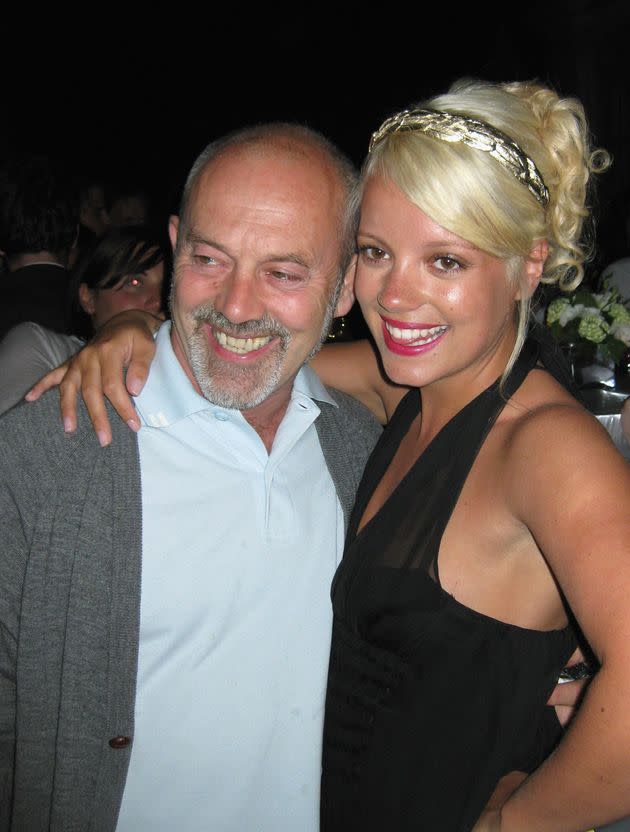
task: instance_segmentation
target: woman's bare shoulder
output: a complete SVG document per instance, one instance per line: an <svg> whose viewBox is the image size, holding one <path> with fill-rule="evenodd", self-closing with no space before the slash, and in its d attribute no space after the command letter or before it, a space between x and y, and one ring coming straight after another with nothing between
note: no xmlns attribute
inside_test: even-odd
<svg viewBox="0 0 630 832"><path fill-rule="evenodd" d="M531 441L540 430L541 438L547 431L571 424L575 428L593 430L596 435L601 435L601 426L595 417L565 388L545 371L534 369L529 375L507 404L499 420L509 426L508 432L513 440L521 439Z"/></svg>
<svg viewBox="0 0 630 832"><path fill-rule="evenodd" d="M579 490L584 495L596 488L601 493L606 493L614 483L626 482L630 489L630 468L617 449L609 434L596 417L547 373L533 371L505 408L499 421L503 426L502 446L506 486L519 496L535 488L539 494L550 494L553 490L564 486Z"/></svg>

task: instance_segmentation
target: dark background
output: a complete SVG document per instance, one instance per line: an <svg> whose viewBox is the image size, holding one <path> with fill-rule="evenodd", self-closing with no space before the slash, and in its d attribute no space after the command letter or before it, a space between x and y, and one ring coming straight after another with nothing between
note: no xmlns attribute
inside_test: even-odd
<svg viewBox="0 0 630 832"><path fill-rule="evenodd" d="M613 168L601 178L596 209L605 257L621 256L615 251L622 199L630 187L630 8L629 0L575 0L571 2L477 3L461 12L444 2L441 9L413 3L411 15L399 5L382 1L371 10L362 5L298 6L281 15L271 7L172 6L165 12L155 7L99 7L45 20L32 7L6 16L0 56L3 83L0 151L38 150L62 157L76 171L95 171L113 179L130 178L146 184L163 214L175 210L183 179L194 158L207 142L233 128L265 120L298 120L324 132L359 164L364 156L371 131L392 111L444 89L457 77L472 76L499 81L535 78L552 85L562 95L578 95L587 110L595 142L613 153Z"/></svg>

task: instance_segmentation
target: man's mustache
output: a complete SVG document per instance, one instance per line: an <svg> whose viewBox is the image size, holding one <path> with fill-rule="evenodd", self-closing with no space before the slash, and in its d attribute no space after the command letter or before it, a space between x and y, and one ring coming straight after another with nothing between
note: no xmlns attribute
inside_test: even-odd
<svg viewBox="0 0 630 832"><path fill-rule="evenodd" d="M226 334L238 337L278 336L286 342L291 339L291 333L284 325L267 314L263 315L260 319L253 319L242 322L232 322L210 304L204 304L195 308L192 314L192 318L199 325L205 324L223 330Z"/></svg>

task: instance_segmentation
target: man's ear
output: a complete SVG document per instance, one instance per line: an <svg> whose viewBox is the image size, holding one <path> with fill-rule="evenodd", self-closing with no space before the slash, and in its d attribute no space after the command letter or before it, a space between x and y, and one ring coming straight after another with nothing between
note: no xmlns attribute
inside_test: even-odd
<svg viewBox="0 0 630 832"><path fill-rule="evenodd" d="M354 283L357 260L357 256L355 253L345 273L341 291L338 298L334 314L335 317L340 317L348 313L352 307L355 301L354 288Z"/></svg>
<svg viewBox="0 0 630 832"><path fill-rule="evenodd" d="M522 276L519 289L517 295L517 299L521 300L532 296L539 283L549 251L549 245L546 239L540 239L535 244L530 251L529 255L524 258L524 264Z"/></svg>
<svg viewBox="0 0 630 832"><path fill-rule="evenodd" d="M90 316L94 314L95 310L94 291L90 289L86 283L82 283L79 285L78 294L79 302L83 310Z"/></svg>
<svg viewBox="0 0 630 832"><path fill-rule="evenodd" d="M170 215L168 224L169 236L171 243L172 248L174 252L175 250L178 236L179 226L179 217L176 215Z"/></svg>

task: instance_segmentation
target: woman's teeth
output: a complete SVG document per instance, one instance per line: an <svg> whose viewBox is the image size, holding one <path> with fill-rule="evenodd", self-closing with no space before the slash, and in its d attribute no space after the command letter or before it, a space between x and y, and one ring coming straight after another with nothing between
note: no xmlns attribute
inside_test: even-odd
<svg viewBox="0 0 630 832"><path fill-rule="evenodd" d="M420 345L425 344L437 339L448 328L445 326L436 326L428 328L401 329L385 322L385 327L393 339L399 342L403 342L409 344Z"/></svg>

